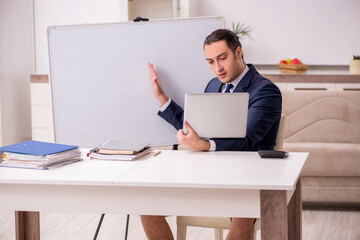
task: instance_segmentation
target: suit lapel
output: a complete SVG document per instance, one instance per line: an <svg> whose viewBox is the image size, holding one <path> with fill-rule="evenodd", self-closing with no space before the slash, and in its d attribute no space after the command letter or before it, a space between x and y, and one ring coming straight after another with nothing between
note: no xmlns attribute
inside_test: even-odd
<svg viewBox="0 0 360 240"><path fill-rule="evenodd" d="M215 78L211 80L211 84L209 84L208 88L204 91L209 92L215 93L220 92L222 86L222 82L217 78Z"/></svg>
<svg viewBox="0 0 360 240"><path fill-rule="evenodd" d="M248 64L249 69L248 71L243 78L236 87L233 92L245 92L248 86L250 85L251 81L251 80L256 72L256 70L253 66L252 64Z"/></svg>

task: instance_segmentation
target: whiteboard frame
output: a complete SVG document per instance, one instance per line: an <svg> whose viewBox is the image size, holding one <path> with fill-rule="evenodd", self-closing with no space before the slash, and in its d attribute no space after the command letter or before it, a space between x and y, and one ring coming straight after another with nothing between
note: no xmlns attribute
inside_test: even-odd
<svg viewBox="0 0 360 240"><path fill-rule="evenodd" d="M134 22L130 21L124 22L102 23L96 24L82 24L70 25L52 26L48 27L47 32L48 47L49 59L49 67L50 71L49 80L51 92L52 111L54 131L54 138L55 142L59 142L58 135L58 131L59 131L55 114L56 108L54 98L54 90L52 78L53 78L52 59L51 44L50 33L52 30L63 29L86 28L90 28L104 26L104 27L113 26L127 26L135 24L138 25L145 25L149 23L149 22L154 23L170 22L174 23L179 22L191 22L201 20L210 20L208 21L215 20L220 21L223 29L225 27L224 18L221 16L213 16L211 17L194 17L190 18L168 19L163 19L155 20L147 22ZM168 142L170 143L155 144L158 145L170 145L178 142ZM156 113L153 114L156 115Z"/></svg>

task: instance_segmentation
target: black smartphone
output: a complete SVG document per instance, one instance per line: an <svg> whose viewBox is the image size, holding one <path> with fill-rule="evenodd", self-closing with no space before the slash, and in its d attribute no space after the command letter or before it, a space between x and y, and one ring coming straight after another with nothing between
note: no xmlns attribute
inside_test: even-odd
<svg viewBox="0 0 360 240"><path fill-rule="evenodd" d="M261 158L286 158L288 156L288 152L284 151L267 150L259 150L258 153Z"/></svg>

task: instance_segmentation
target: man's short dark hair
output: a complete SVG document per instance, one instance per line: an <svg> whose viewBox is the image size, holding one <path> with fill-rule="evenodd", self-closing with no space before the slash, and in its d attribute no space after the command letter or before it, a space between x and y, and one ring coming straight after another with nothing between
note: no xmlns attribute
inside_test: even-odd
<svg viewBox="0 0 360 240"><path fill-rule="evenodd" d="M226 29L219 29L214 31L209 35L207 36L204 42L204 46L203 46L205 49L205 45L209 45L215 42L217 42L223 40L224 40L229 48L235 53L235 50L239 47L241 48L242 46L237 35L231 31Z"/></svg>

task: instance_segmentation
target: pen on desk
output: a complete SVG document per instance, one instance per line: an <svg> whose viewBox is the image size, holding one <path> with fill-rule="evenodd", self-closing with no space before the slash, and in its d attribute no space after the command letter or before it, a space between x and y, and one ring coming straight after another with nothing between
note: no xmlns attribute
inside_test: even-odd
<svg viewBox="0 0 360 240"><path fill-rule="evenodd" d="M96 147L92 149L87 153L87 157L89 157L91 153L96 152L97 152L97 151L99 147Z"/></svg>
<svg viewBox="0 0 360 240"><path fill-rule="evenodd" d="M158 156L161 152L162 151L159 151L153 155L154 157Z"/></svg>
<svg viewBox="0 0 360 240"><path fill-rule="evenodd" d="M91 153L95 152L97 149L97 147L92 149L87 153L87 157L89 157Z"/></svg>
<svg viewBox="0 0 360 240"><path fill-rule="evenodd" d="M109 140L100 145L90 150L88 154L87 152L87 157L89 157L91 153L96 152L97 152L99 148L110 142L112 140Z"/></svg>

